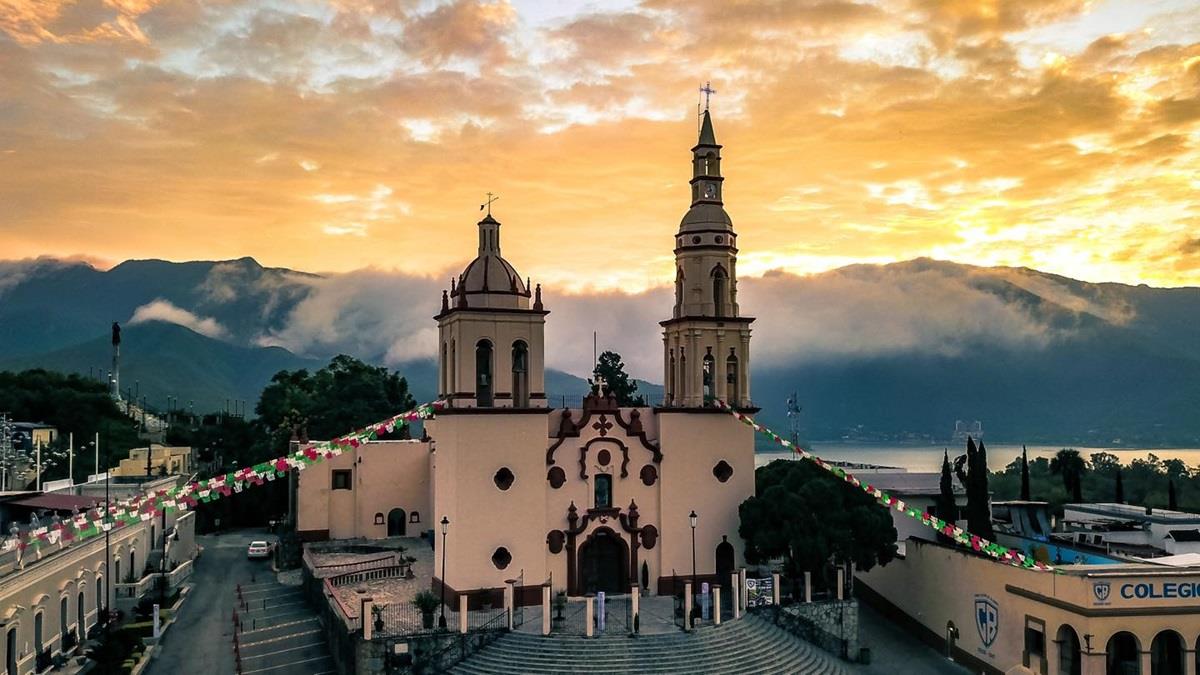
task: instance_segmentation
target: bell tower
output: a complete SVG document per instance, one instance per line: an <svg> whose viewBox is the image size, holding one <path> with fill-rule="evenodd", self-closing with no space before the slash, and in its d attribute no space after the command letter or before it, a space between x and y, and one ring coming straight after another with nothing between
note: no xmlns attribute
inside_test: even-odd
<svg viewBox="0 0 1200 675"><path fill-rule="evenodd" d="M671 319L661 322L664 329L664 407L705 407L718 397L737 408L750 406L749 365L750 317L741 317L737 301L736 236L730 217L724 209L720 146L716 141L710 112L706 107L702 114L698 142L692 149L691 205L681 222L675 238L675 300Z"/></svg>
<svg viewBox="0 0 1200 675"><path fill-rule="evenodd" d="M478 223L479 242L477 256L451 284L449 292L443 291L441 309L436 318L439 329L439 396L447 401L449 408L544 408L546 404L544 384L544 325L547 312L543 307L540 284L533 289L500 254L500 222L492 217L489 200L487 215Z"/></svg>

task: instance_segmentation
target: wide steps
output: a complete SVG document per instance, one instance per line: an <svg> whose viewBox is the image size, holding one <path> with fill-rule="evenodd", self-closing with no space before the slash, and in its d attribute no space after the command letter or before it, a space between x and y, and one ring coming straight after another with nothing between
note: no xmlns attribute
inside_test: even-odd
<svg viewBox="0 0 1200 675"><path fill-rule="evenodd" d="M717 627L703 627L691 633L644 635L636 637L606 636L591 639L574 636L541 636L524 633L507 634L454 668L452 672L464 675L509 675L547 673L652 673L664 675L690 673L752 674L763 673L811 673L815 675L841 675L848 670L836 658L756 617L746 617Z"/></svg>

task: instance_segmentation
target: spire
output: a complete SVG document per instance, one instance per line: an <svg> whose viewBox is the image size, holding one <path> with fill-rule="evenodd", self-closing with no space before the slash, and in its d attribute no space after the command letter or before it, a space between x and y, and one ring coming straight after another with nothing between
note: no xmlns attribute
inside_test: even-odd
<svg viewBox="0 0 1200 675"><path fill-rule="evenodd" d="M715 139L715 135L709 111L705 109L702 114L702 120L698 143L698 146L710 146L719 147Z"/></svg>

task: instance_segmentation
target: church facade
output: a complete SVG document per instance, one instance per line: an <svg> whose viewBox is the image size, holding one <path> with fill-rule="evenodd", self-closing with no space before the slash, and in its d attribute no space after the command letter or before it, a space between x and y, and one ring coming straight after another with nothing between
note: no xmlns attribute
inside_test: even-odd
<svg viewBox="0 0 1200 675"><path fill-rule="evenodd" d="M754 493L754 432L711 404L717 398L743 409L750 407L750 326L753 319L741 315L737 299L736 234L724 208L720 150L707 109L692 154L691 204L673 238L676 266L674 307L663 322L664 399L651 407L623 407L601 386L586 397L579 408L550 408L544 386L544 327L550 313L539 285L533 288L500 253L500 223L489 214L479 222L478 255L443 293L439 314L438 393L447 405L425 424L426 441L391 442L383 455L370 444L303 472L299 480L298 531L306 539L390 536L434 530L434 590L481 599L497 595L509 580L517 580L519 602L539 603L544 582L573 596L593 592L627 592L632 584L662 594L695 572L700 581L729 584L730 574L744 564L737 507ZM404 465L405 471L386 470L383 465ZM444 547L441 520L447 521Z"/></svg>

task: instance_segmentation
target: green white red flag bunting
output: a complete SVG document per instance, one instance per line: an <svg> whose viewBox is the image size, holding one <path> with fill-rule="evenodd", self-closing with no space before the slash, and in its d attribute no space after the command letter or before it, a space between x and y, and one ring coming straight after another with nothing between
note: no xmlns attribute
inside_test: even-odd
<svg viewBox="0 0 1200 675"><path fill-rule="evenodd" d="M895 510L919 521L924 525L950 538L958 544L983 553L1002 563L1039 571L1056 571L1053 567L1024 554L973 534L953 524L910 506L903 501L863 481L841 468L831 464L784 438L765 426L759 424L751 417L736 410L718 398L714 404L729 412L736 418L800 457L811 462L848 483L864 491L882 505Z"/></svg>
<svg viewBox="0 0 1200 675"><path fill-rule="evenodd" d="M0 546L3 552L53 545L85 539L175 511L185 511L202 502L210 502L281 477L289 470L302 470L315 463L337 456L416 420L427 418L445 405L442 401L419 405L412 410L367 426L330 441L317 442L287 455L202 481L194 481L152 494L141 494L52 523L10 536Z"/></svg>

